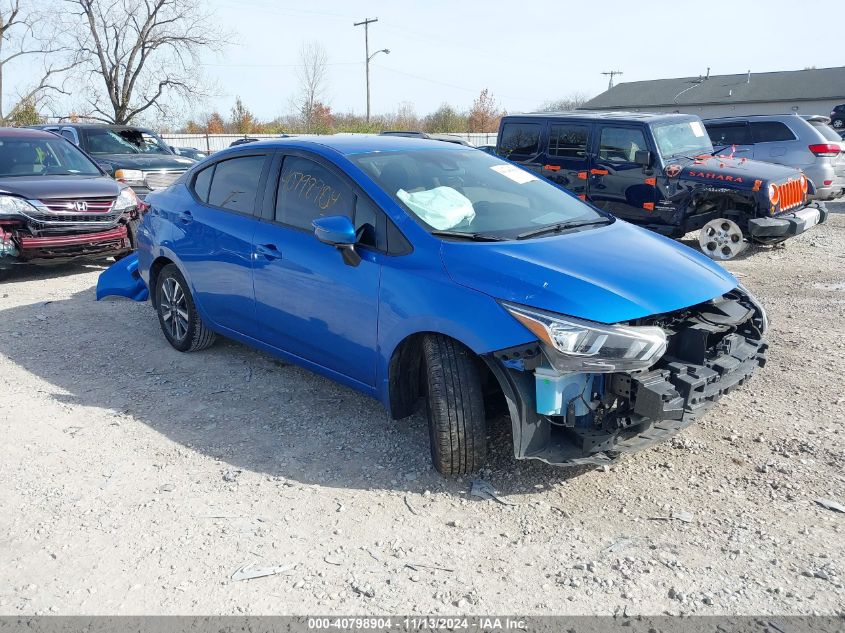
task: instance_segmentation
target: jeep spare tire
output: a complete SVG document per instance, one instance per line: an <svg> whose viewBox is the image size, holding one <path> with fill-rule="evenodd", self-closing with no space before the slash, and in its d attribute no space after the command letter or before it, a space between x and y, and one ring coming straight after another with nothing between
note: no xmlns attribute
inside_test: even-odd
<svg viewBox="0 0 845 633"><path fill-rule="evenodd" d="M701 230L699 234L699 242L701 250L713 260L730 260L747 248L742 231L736 223L726 218L720 218L708 222Z"/></svg>

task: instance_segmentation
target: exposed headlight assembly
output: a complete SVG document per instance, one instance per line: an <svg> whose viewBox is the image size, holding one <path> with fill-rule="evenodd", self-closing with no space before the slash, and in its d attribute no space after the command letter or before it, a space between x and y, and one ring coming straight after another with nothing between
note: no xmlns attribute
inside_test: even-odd
<svg viewBox="0 0 845 633"><path fill-rule="evenodd" d="M36 210L30 203L23 199L18 197L6 195L0 195L0 217L10 218L26 216Z"/></svg>
<svg viewBox="0 0 845 633"><path fill-rule="evenodd" d="M667 340L664 331L660 327L649 326L605 325L503 302L505 309L541 340L549 360L558 371L569 372L606 373L644 369L654 364L666 352Z"/></svg>
<svg viewBox="0 0 845 633"><path fill-rule="evenodd" d="M759 312L761 318L762 326L760 333L761 335L765 334L769 327L769 322L767 313L765 309L762 305L756 298L741 282L737 287L742 292L743 292L748 299Z"/></svg>
<svg viewBox="0 0 845 633"><path fill-rule="evenodd" d="M122 189L113 206L113 211L125 211L137 206L138 206L138 198L134 191L131 188L127 187Z"/></svg>
<svg viewBox="0 0 845 633"><path fill-rule="evenodd" d="M126 184L144 185L145 183L144 171L131 169L117 169L114 174L115 179Z"/></svg>

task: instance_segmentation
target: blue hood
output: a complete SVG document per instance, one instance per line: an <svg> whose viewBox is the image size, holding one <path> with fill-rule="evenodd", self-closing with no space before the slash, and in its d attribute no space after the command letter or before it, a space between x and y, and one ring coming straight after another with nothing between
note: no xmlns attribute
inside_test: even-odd
<svg viewBox="0 0 845 633"><path fill-rule="evenodd" d="M612 323L668 312L703 302L725 293L738 285L733 276L702 254L654 233L618 220L611 225L552 237L544 237L521 241L474 243L443 241L441 256L447 272L455 282L500 299L597 322Z"/></svg>

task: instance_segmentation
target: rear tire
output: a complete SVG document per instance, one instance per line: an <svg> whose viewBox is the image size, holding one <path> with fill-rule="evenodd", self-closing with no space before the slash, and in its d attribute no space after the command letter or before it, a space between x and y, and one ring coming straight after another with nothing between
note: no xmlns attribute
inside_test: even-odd
<svg viewBox="0 0 845 633"><path fill-rule="evenodd" d="M156 280L156 303L159 320L162 331L169 343L178 351L187 352L199 351L212 345L216 337L215 333L206 327L199 315L186 281L176 265L168 264L160 272Z"/></svg>
<svg viewBox="0 0 845 633"><path fill-rule="evenodd" d="M452 339L442 335L427 335L423 342L423 354L426 372L426 407L429 426L432 459L436 469L445 476L471 473L482 466L487 453L486 420L481 380L476 360L468 349Z"/></svg>

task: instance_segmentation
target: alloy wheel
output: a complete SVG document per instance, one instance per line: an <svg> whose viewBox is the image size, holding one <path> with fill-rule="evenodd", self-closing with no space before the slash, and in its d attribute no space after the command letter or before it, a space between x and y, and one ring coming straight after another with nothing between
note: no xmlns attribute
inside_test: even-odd
<svg viewBox="0 0 845 633"><path fill-rule="evenodd" d="M731 259L743 251L746 247L742 232L738 225L730 220L722 218L708 222L701 230L699 237L699 243L702 251L711 258L717 260L727 260Z"/></svg>
<svg viewBox="0 0 845 633"><path fill-rule="evenodd" d="M159 308L164 325L173 339L181 342L187 334L189 322L188 306L186 294L178 281L172 277L167 277L163 282Z"/></svg>

